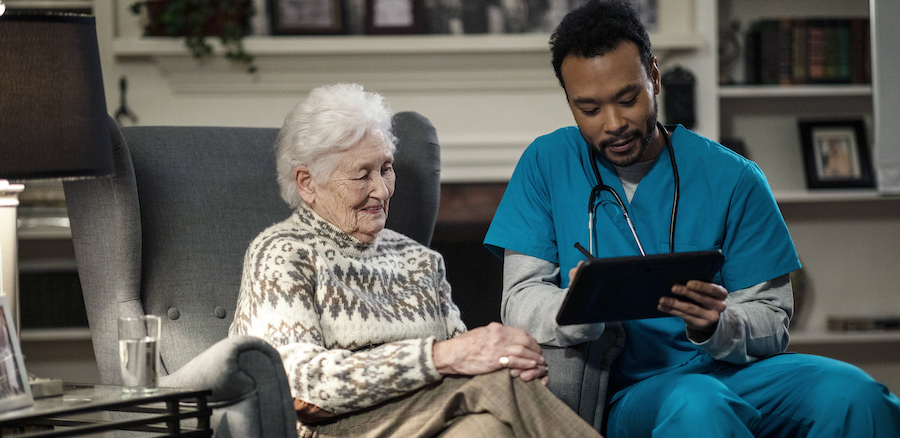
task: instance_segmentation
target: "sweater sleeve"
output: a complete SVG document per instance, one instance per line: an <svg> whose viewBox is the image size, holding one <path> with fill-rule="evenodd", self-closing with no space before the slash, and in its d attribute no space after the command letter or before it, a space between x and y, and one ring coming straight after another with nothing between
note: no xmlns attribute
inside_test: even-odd
<svg viewBox="0 0 900 438"><path fill-rule="evenodd" d="M296 257L289 257L283 252L284 242L262 240L251 245L245 260L243 278L234 321L230 330L231 335L246 334L260 337L275 347L280 353L295 399L335 415L353 412L407 393L440 379L432 359L433 337L411 339L386 343L376 346L349 346L345 348L328 348L325 343L319 314L321 310L315 299L318 281L314 264L308 254L295 250Z"/></svg>

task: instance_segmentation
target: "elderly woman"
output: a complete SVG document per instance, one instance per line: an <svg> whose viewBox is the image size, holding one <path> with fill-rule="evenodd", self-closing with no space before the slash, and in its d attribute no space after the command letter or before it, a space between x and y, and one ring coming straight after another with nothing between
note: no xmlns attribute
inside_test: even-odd
<svg viewBox="0 0 900 438"><path fill-rule="evenodd" d="M277 160L282 196L296 211L287 219L263 231L251 244L245 258L243 278L231 335L246 334L261 337L280 351L294 397L300 436L366 436L421 437L440 436L590 437L599 435L546 389L546 365L537 342L524 331L494 323L468 332L452 299L441 256L403 235L384 228L396 177L392 168L395 139L391 132L391 114L380 95L364 91L360 85L344 84L317 88L289 113L277 141Z"/></svg>

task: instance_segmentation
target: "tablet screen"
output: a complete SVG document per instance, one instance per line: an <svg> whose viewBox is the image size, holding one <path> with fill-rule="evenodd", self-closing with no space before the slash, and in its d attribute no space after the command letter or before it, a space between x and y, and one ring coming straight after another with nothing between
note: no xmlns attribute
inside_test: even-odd
<svg viewBox="0 0 900 438"><path fill-rule="evenodd" d="M711 282L724 263L724 257L720 251L705 251L659 254L655 255L598 259L587 261L578 272L570 286L556 320L561 325L618 321L672 316L657 309L659 298L665 295L684 299L671 293L672 286L692 280Z"/></svg>

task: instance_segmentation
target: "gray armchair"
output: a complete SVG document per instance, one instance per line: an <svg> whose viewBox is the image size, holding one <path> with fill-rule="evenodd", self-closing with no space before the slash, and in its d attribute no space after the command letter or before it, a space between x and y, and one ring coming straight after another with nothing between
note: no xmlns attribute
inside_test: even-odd
<svg viewBox="0 0 900 438"><path fill-rule="evenodd" d="M620 322L607 323L605 332L596 340L565 348L542 346L544 355L549 367L549 383L548 387L551 391L597 430L605 433L607 398L613 394L607 394L610 370L613 361L624 348L625 332Z"/></svg>
<svg viewBox="0 0 900 438"><path fill-rule="evenodd" d="M276 181L273 146L277 128L153 127L119 128L109 120L117 171L113 178L65 182L64 186L78 269L102 383L120 384L116 321L119 316L153 314L163 317L161 386L212 388L213 426L216 437L296 437L295 414L286 375L278 353L264 341L250 336L227 338L239 290L243 258L250 241L266 227L289 216L290 210L280 196ZM399 141L395 165L398 181L387 226L428 246L433 232L439 203L439 148L434 127L420 114L405 112L394 116L394 129Z"/></svg>

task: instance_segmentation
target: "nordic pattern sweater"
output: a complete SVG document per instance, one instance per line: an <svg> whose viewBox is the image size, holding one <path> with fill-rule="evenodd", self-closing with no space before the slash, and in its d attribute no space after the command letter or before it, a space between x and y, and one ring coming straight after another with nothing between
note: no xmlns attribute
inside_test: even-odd
<svg viewBox="0 0 900 438"><path fill-rule="evenodd" d="M410 392L440 379L432 359L433 342L451 338L467 331L457 307L452 301L443 259L439 254L405 236L387 229L382 230L373 242L365 243L348 235L307 208L301 207L286 220L269 227L252 241L245 256L241 287L234 320L228 335L252 335L264 339L280 352L296 403L311 405L333 414L350 413Z"/></svg>

